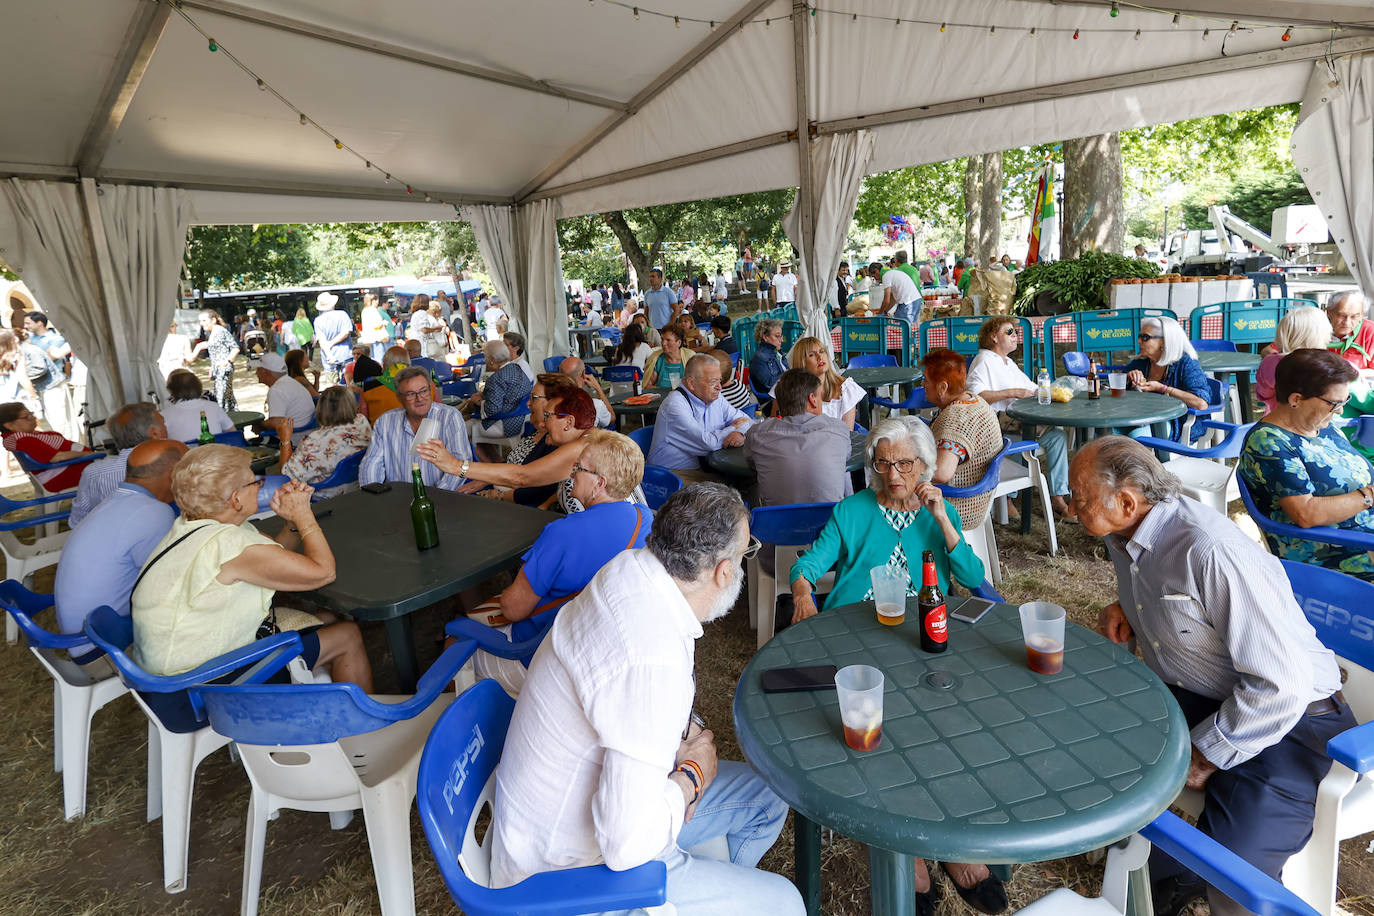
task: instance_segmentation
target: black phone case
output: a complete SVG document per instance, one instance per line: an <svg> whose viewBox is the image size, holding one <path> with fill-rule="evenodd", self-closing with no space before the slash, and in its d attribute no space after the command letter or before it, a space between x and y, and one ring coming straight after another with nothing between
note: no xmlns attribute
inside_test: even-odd
<svg viewBox="0 0 1374 916"><path fill-rule="evenodd" d="M834 677L838 667L831 665L822 666L801 666L785 668L769 669L763 672L760 681L761 690L768 693L809 691L835 689ZM788 673L797 671L816 672L815 676L808 682L799 682L784 676Z"/></svg>

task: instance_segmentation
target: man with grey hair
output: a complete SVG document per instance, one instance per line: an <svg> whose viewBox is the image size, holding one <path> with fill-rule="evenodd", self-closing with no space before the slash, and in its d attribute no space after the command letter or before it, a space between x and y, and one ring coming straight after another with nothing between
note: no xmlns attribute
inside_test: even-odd
<svg viewBox="0 0 1374 916"><path fill-rule="evenodd" d="M713 357L701 353L688 361L681 385L664 398L657 416L648 457L648 463L671 469L687 482L716 479L700 465L701 458L720 448L743 445L745 432L753 422L748 416L720 396L723 388L720 363Z"/></svg>
<svg viewBox="0 0 1374 916"><path fill-rule="evenodd" d="M528 407L528 398L532 390L532 383L518 366L512 363L509 349L503 340L498 338L484 343L485 368L481 377L485 385L469 399L469 406L480 407L480 414L469 421L468 435L484 461L500 461L500 455L495 446L519 435L528 417L528 409L513 416L507 416L518 411L522 402Z"/></svg>
<svg viewBox="0 0 1374 916"><path fill-rule="evenodd" d="M415 437L423 420L432 420L438 427L432 438L439 439L450 454L466 461L471 460L472 453L461 414L456 408L434 401L429 371L413 366L401 370L395 377L395 392L402 405L402 410L390 409L375 421L371 441L360 465L359 478L361 484L410 481L412 466L419 465L425 485L456 491L465 481L462 477L442 472L432 462L420 460L414 451Z"/></svg>
<svg viewBox="0 0 1374 916"><path fill-rule="evenodd" d="M591 396L596 413L596 427L608 428L614 420L614 413L606 394L595 378L587 372L585 362L579 358L570 356L561 361L558 368L559 373L567 376Z"/></svg>
<svg viewBox="0 0 1374 916"><path fill-rule="evenodd" d="M695 641L703 635L702 625L723 616L735 604L742 582L742 562L755 548L749 535L747 509L737 494L722 484L694 484L672 495L659 510L645 548L622 551L559 613L531 663L510 724L496 780L491 857L492 887L508 887L538 873L603 863L619 872L659 858L667 865L667 900L682 914L728 912L797 916L805 911L799 894L788 879L754 868L781 830L788 809L746 763L718 761L712 732L693 720ZM694 855L690 850L723 835L732 853L728 863Z"/></svg>
<svg viewBox="0 0 1374 916"><path fill-rule="evenodd" d="M1103 537L1116 573L1119 600L1101 611L1100 630L1115 643L1136 643L1146 664L1168 685L1182 709L1191 732L1191 761L1186 786L1205 792L1199 828L1276 880L1288 858L1303 847L1311 833L1317 786L1331 766L1325 743L1356 722L1340 690L1341 676L1333 654L1320 643L1296 599L1281 564L1221 514L1182 494L1179 481L1142 445L1124 436L1096 438L1079 452L1071 465L1072 498L1086 532ZM1156 915L1175 916L1205 892L1216 915L1247 912L1157 849L1151 860Z"/></svg>
<svg viewBox="0 0 1374 916"><path fill-rule="evenodd" d="M105 424L109 433L119 451L118 455L90 463L82 475L73 501L69 523L71 528L75 528L118 487L125 477L129 453L139 444L150 439L167 439L167 431L165 423L155 404L148 402L123 404Z"/></svg>
<svg viewBox="0 0 1374 916"><path fill-rule="evenodd" d="M1332 341L1328 346L1361 371L1374 369L1374 322L1367 319L1369 300L1359 289L1350 289L1332 296L1326 306L1326 313L1332 327Z"/></svg>

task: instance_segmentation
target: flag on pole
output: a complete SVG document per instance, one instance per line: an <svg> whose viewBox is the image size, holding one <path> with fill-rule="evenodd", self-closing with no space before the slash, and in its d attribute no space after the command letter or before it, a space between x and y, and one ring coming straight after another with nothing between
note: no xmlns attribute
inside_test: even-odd
<svg viewBox="0 0 1374 916"><path fill-rule="evenodd" d="M1033 217L1030 235L1028 239L1029 246L1025 264L1029 265L1035 263L1040 259L1041 247L1042 224L1047 219L1054 217L1053 177L1053 164L1047 163L1042 171L1037 190L1033 211Z"/></svg>

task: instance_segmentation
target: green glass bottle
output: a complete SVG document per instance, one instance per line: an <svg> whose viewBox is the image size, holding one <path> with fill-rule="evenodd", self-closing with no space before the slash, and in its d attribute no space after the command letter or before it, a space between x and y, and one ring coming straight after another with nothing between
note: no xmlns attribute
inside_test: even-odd
<svg viewBox="0 0 1374 916"><path fill-rule="evenodd" d="M213 443L214 438L209 428L207 416L205 411L201 411L200 422L200 430L197 442L202 445Z"/></svg>
<svg viewBox="0 0 1374 916"><path fill-rule="evenodd" d="M422 478L419 463L412 463L413 494L410 510L417 548L423 550L437 546L439 542L435 506L428 496Z"/></svg>

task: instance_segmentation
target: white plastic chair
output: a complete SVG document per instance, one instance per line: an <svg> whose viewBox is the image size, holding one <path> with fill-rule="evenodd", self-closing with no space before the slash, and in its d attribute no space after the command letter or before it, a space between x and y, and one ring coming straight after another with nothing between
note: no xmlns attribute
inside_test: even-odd
<svg viewBox="0 0 1374 916"><path fill-rule="evenodd" d="M1170 454L1164 468L1179 478L1184 493L1226 516L1229 501L1241 498L1235 476L1235 462L1238 458L1245 439L1253 424L1238 426L1212 421L1203 421L1200 425L1206 432L1205 441L1219 435L1220 441L1209 447L1192 448L1171 440L1145 436L1138 441L1150 448Z"/></svg>
<svg viewBox="0 0 1374 916"><path fill-rule="evenodd" d="M47 506L70 498L70 493L44 496L28 500L16 501L0 496L0 552L5 558L5 577L27 587L36 571L58 563L70 531L57 531L57 523L70 517L70 508L54 511L41 512L38 516L2 521L14 512L32 507ZM14 617L6 617L6 641L14 644L18 634L18 626ZM33 543L24 543L17 538L16 531L33 528L35 539Z"/></svg>
<svg viewBox="0 0 1374 916"><path fill-rule="evenodd" d="M774 635L776 601L778 596L790 593L789 573L798 556L810 546L832 514L835 503L818 503L794 505L759 507L751 512L751 534L763 543L774 545L774 573L770 574L764 569L759 557L754 555L748 562L749 602L751 621L758 634L758 647L762 647ZM827 591L833 586L834 573L826 573L816 585L816 593Z"/></svg>
<svg viewBox="0 0 1374 916"><path fill-rule="evenodd" d="M63 775L64 817L70 821L85 814L90 726L93 714L128 691L120 678L111 675L103 678L92 675L88 669L71 660L67 650L89 645L84 636L54 634L38 625L32 616L53 606L52 596L35 594L11 579L0 584L0 604L8 613L8 619L23 631L29 648L54 680L54 769Z"/></svg>
<svg viewBox="0 0 1374 916"><path fill-rule="evenodd" d="M997 487L993 490L998 524L1006 525L1009 521L1005 499L1028 488L1037 492L1046 519L1052 555L1057 555L1058 544L1055 518L1047 476L1043 472L1040 460L1034 451L1021 452L1025 464L1015 461L1005 461L1001 467ZM991 552L996 555L995 549Z"/></svg>

